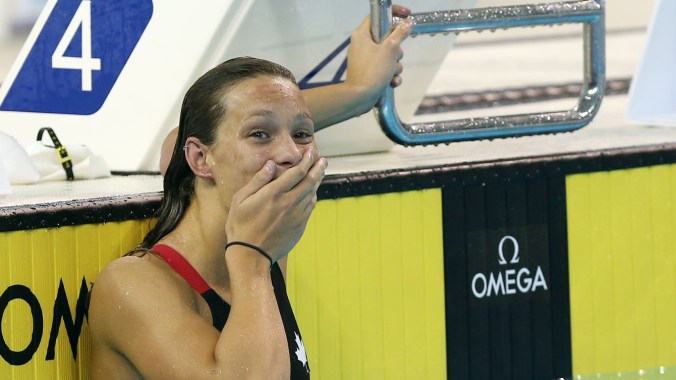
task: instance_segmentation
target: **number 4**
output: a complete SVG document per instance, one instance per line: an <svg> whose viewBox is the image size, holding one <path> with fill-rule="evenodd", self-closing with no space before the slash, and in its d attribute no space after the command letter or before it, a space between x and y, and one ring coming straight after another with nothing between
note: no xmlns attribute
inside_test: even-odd
<svg viewBox="0 0 676 380"><path fill-rule="evenodd" d="M82 91L92 91L92 74L94 70L98 71L101 70L101 59L92 57L91 18L91 1L85 0L81 3L66 30L62 38L59 42L52 56L52 68L57 69L63 69L80 70L82 75ZM81 57L73 57L65 55L67 49L73 40L77 31L81 27Z"/></svg>

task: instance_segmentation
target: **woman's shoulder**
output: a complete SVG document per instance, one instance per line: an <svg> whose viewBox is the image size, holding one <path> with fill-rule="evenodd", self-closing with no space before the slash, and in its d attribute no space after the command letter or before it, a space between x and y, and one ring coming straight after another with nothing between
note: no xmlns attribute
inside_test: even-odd
<svg viewBox="0 0 676 380"><path fill-rule="evenodd" d="M92 288L89 309L89 320L94 334L99 327L104 331L121 323L152 323L158 312L169 312L173 309L195 308L195 299L189 287L161 258L153 254L146 254L141 256L130 255L119 258L106 265L96 279Z"/></svg>
<svg viewBox="0 0 676 380"><path fill-rule="evenodd" d="M114 260L105 266L99 274L95 281L95 289L99 292L114 292L124 289L125 293L133 288L139 288L152 287L151 285L161 284L166 281L168 286L170 283L167 271L162 268L161 259L152 254L146 254L144 255L128 255ZM92 295L96 294L92 288Z"/></svg>
<svg viewBox="0 0 676 380"><path fill-rule="evenodd" d="M104 295L106 299L110 297L116 298L122 296L123 300L131 302L146 295L163 294L167 293L180 295L184 293L188 294L189 287L185 287L184 280L169 267L163 259L155 254L149 253L128 255L114 260L104 267L96 279L92 291L92 301L96 300L99 295ZM130 295L139 296L129 298Z"/></svg>
<svg viewBox="0 0 676 380"><path fill-rule="evenodd" d="M156 366L161 362L153 352L162 353L168 347L175 347L176 338L185 332L185 326L189 326L193 329L201 323L209 327L203 329L210 332L214 328L203 320L196 305L199 295L157 255L151 253L140 256L126 256L112 261L103 269L93 285L88 316L88 320L92 341L92 356L99 359L97 366L110 366L112 358L123 357L126 365L141 368L157 370Z"/></svg>

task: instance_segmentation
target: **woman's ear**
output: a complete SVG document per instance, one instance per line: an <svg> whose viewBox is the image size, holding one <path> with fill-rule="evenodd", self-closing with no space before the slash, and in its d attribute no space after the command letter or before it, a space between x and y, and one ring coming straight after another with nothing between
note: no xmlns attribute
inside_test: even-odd
<svg viewBox="0 0 676 380"><path fill-rule="evenodd" d="M213 178L212 172L207 162L206 155L207 148L200 140L195 137L187 137L184 149L184 153L188 164L195 175L197 177L205 179L209 179Z"/></svg>

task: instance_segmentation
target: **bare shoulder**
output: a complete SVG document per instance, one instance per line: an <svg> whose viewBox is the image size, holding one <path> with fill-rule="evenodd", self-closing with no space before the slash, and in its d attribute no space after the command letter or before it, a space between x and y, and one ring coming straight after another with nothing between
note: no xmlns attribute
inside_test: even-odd
<svg viewBox="0 0 676 380"><path fill-rule="evenodd" d="M146 282L144 277L151 275L161 274L161 268L154 262L157 258L149 254L141 256L127 256L119 258L109 263L100 273L95 283L97 290L102 289L111 290L122 285L139 285Z"/></svg>
<svg viewBox="0 0 676 380"><path fill-rule="evenodd" d="M101 272L95 282L92 290L88 316L93 337L106 341L110 340L114 341L126 332L133 334L135 329L144 328L145 324L152 323L152 318L158 310L165 309L178 308L182 309L195 307L195 301L187 286L175 272L171 271L161 258L151 254L147 254L141 257L133 256L128 256L117 259L107 265ZM120 325L125 326L125 330L119 329Z"/></svg>
<svg viewBox="0 0 676 380"><path fill-rule="evenodd" d="M119 285L118 281L122 280L129 281L135 284L140 285L146 283L150 276L164 275L166 278L168 273L165 269L163 260L154 254L150 253L140 256L124 256L113 261L103 268L96 280L96 285L101 284L102 286Z"/></svg>
<svg viewBox="0 0 676 380"><path fill-rule="evenodd" d="M207 360L213 357L213 351L220 334L200 313L198 305L200 296L158 256L148 254L141 257L123 257L112 262L103 269L93 286L88 319L92 338L92 372L99 378L133 379L138 378L167 378L179 368L189 373L197 363L211 363Z"/></svg>
<svg viewBox="0 0 676 380"><path fill-rule="evenodd" d="M111 262L101 271L94 284L92 291L92 295L91 306L107 305L110 297L116 298L122 296L121 301L128 302L138 298L136 297L125 297L132 294L132 291L136 295L142 295L147 291L152 291L159 286L172 286L171 274L160 264L161 259L151 254L147 254L143 256L127 256L119 258Z"/></svg>
<svg viewBox="0 0 676 380"><path fill-rule="evenodd" d="M172 327L164 317L171 315L196 315L194 295L189 286L158 257L152 254L147 254L141 257L130 256L116 259L103 269L96 280L92 289L88 315L88 319L92 340L92 359L91 366L93 378L137 379L145 377L150 371L146 370L158 359L144 353L166 343L152 338L165 335L164 331Z"/></svg>

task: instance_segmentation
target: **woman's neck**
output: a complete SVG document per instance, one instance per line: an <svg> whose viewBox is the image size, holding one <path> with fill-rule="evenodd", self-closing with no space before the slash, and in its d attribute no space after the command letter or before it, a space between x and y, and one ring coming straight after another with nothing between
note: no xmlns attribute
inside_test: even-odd
<svg viewBox="0 0 676 380"><path fill-rule="evenodd" d="M197 197L194 197L177 227L160 241L160 243L169 245L181 253L212 287L228 287L228 277L225 261L224 245L228 242L225 233L225 222L227 218L227 210L219 207L212 207L214 203L207 201L199 201Z"/></svg>

